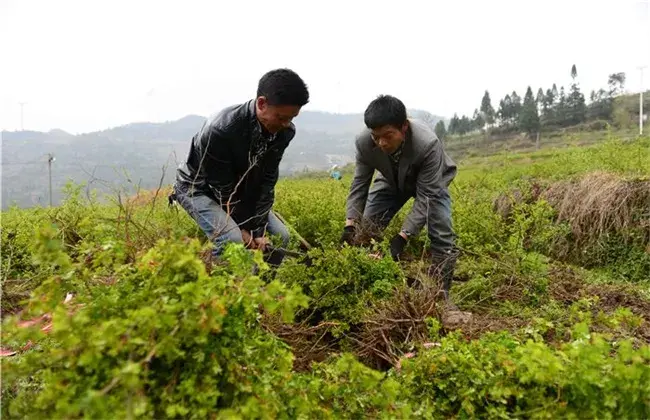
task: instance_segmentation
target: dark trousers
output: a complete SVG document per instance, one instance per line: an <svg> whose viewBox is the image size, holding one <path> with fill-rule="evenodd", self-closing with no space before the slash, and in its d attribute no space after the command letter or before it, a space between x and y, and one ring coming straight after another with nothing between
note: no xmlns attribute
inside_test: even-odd
<svg viewBox="0 0 650 420"><path fill-rule="evenodd" d="M242 233L238 222L231 217L223 208L220 203L205 195L199 194L194 194L184 189L175 188L175 199L188 214L193 218L200 228L214 244L213 253L214 256L220 256L227 242L243 243ZM268 217L267 232L271 235L279 235L281 238L281 246L286 247L290 239L290 235L287 228L271 210Z"/></svg>
<svg viewBox="0 0 650 420"><path fill-rule="evenodd" d="M370 190L364 213L364 219L369 220L377 229L384 230L396 214L414 194L395 190L388 182L381 180L376 180ZM438 195L430 201L426 224L432 251L446 252L454 249L456 236L453 227L453 222L451 212L451 198L447 189L442 189ZM419 232L410 232L415 236Z"/></svg>

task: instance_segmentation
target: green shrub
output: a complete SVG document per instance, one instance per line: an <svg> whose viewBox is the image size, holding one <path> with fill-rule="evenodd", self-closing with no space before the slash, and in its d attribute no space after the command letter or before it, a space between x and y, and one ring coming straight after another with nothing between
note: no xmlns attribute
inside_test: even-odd
<svg viewBox="0 0 650 420"><path fill-rule="evenodd" d="M613 346L596 334L589 334L587 329L586 334L578 335L574 341L555 349L541 342L530 340L522 342L505 333L486 335L479 340L468 343L455 334L442 338L441 346L425 350L416 358L404 361L401 383L403 389L408 391L412 405L422 404L422 411L435 413L434 417L489 418L644 418L650 416L650 347L644 346L636 350L625 340Z"/></svg>
<svg viewBox="0 0 650 420"><path fill-rule="evenodd" d="M105 417L203 417L229 407L244 416L266 417L278 412L282 404L276 398L275 389L290 378L292 356L283 343L260 328L258 308L263 307L267 312L281 311L289 322L296 308L306 304L305 297L295 290L290 290L276 281L264 286L258 277L250 275L252 258L239 247L230 247L231 270L209 277L197 256L198 242L186 244L162 241L135 264L123 267L115 284L86 289L79 277L81 266L70 262L50 230L42 235L39 256L42 264L58 265L58 270L36 290L32 316L48 308L53 311L53 326L48 342L16 359L3 359L3 410L7 415L38 418ZM37 328L17 329L13 321L8 321L3 328L4 343L39 342L43 335ZM66 291L76 292L74 314L68 314L68 307L60 303ZM21 382L31 377L29 388Z"/></svg>
<svg viewBox="0 0 650 420"><path fill-rule="evenodd" d="M321 320L341 322L340 330L347 330L351 324L358 323L367 312L372 301L390 296L394 286L403 281L403 275L397 264L388 256L378 260L368 255L368 249L348 247L339 250L329 249L325 250L315 249L310 252L311 266L306 266L294 260L280 266L276 277L289 286L299 286L310 299L310 307L299 315L299 318L308 317L311 322L317 322Z"/></svg>

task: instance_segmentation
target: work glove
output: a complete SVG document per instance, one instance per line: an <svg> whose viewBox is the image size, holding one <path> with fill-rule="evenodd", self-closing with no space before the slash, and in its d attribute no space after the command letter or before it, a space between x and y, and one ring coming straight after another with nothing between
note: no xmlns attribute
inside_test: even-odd
<svg viewBox="0 0 650 420"><path fill-rule="evenodd" d="M399 234L397 234L390 240L390 250L391 256L395 262L399 260L399 256L402 252L406 246L407 240Z"/></svg>
<svg viewBox="0 0 650 420"><path fill-rule="evenodd" d="M356 232L356 229L354 225L349 225L351 226L345 226L340 241L342 243L346 243L351 246Z"/></svg>

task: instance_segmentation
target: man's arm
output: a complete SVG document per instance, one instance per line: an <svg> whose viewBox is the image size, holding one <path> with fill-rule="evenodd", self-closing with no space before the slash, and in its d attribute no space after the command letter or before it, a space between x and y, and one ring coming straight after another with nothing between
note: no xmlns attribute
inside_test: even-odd
<svg viewBox="0 0 650 420"><path fill-rule="evenodd" d="M374 168L367 164L361 152L358 144L356 145L355 172L354 176L347 199L346 208L346 226L351 226L362 217L365 207L369 189L374 171Z"/></svg>
<svg viewBox="0 0 650 420"><path fill-rule="evenodd" d="M420 171L416 183L416 197L411 211L406 217L402 227L402 232L407 232L410 234L414 234L420 231L426 222L429 212L429 205L435 205L431 202L439 193L444 186L443 174L444 164L444 155L434 142L427 151Z"/></svg>

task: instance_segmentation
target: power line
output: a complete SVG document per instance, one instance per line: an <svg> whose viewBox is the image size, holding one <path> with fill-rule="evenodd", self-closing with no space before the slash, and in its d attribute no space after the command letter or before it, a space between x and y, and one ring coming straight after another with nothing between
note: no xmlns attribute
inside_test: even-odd
<svg viewBox="0 0 650 420"><path fill-rule="evenodd" d="M48 156L48 165L49 185L49 202L51 208L52 206L52 162L56 161L55 160L55 156L54 158L53 154L49 153Z"/></svg>

